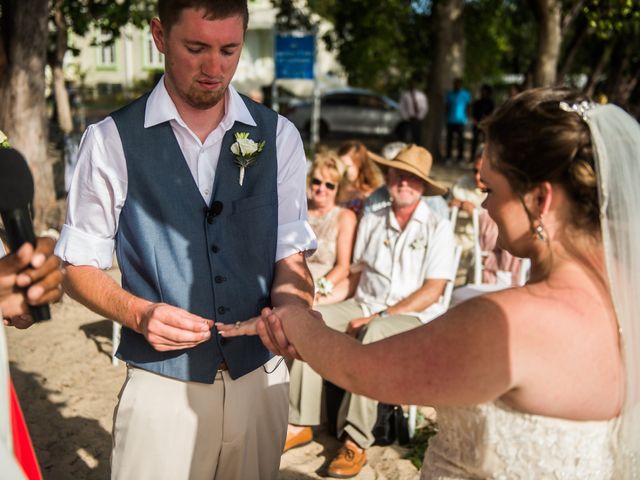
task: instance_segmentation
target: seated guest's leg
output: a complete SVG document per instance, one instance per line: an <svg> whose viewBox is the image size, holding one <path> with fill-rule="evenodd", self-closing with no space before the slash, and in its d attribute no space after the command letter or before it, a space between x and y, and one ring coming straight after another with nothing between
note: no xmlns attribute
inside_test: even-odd
<svg viewBox="0 0 640 480"><path fill-rule="evenodd" d="M289 417L289 423L293 426L314 426L320 424L323 379L303 361L293 360L290 370ZM354 300L348 300L337 304L317 306L316 310L321 313L325 322L329 327L344 332L350 320L364 315L361 308ZM307 443L311 440L311 431L293 427L289 427L285 450Z"/></svg>
<svg viewBox="0 0 640 480"><path fill-rule="evenodd" d="M328 473L339 478L345 478L356 475L364 465L366 461L365 449L371 446L375 440L372 433L373 428L377 419L377 408L378 402L363 396L346 392L339 411L338 420L338 436L344 435L345 444L338 452L328 469ZM387 317L374 319L365 328L359 339L364 343L371 343L418 327L423 325L417 317L402 315L394 315Z"/></svg>

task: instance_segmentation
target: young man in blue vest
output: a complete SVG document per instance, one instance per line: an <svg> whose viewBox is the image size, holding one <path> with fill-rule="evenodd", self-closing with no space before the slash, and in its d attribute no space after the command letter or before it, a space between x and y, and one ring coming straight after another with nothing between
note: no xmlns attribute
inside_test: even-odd
<svg viewBox="0 0 640 480"><path fill-rule="evenodd" d="M86 130L80 151L78 165L69 196L68 215L56 252L68 263L67 292L88 307L124 325L118 356L128 364L127 376L114 417L112 479L276 479L287 423L288 375L285 363L272 357L257 338L222 339L213 328L213 321L232 324L257 316L264 307L294 303L310 306L314 287L303 254L315 248L315 238L306 221L305 173L306 161L298 132L284 117L238 94L230 84L239 60L248 21L247 0L159 0L159 18L150 23L156 47L165 55L165 74L154 90ZM122 289L101 270L110 267L114 245L122 275Z"/></svg>

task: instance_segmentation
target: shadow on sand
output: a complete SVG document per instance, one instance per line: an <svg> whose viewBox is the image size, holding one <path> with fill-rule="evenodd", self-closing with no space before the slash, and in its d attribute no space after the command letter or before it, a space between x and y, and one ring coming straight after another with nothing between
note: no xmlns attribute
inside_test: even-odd
<svg viewBox="0 0 640 480"><path fill-rule="evenodd" d="M78 416L64 417L61 412L67 404L53 400L61 392L45 388L47 379L37 374L23 372L12 362L10 366L11 374L32 439L37 457L45 480L67 480L71 478L87 480L102 480L108 478L110 474L109 461L111 449L111 435L100 426L97 420ZM48 436L52 430L56 432L56 436Z"/></svg>

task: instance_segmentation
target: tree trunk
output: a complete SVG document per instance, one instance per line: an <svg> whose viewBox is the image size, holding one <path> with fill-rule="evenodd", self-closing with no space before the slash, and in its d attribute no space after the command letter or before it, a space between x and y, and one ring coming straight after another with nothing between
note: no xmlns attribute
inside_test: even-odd
<svg viewBox="0 0 640 480"><path fill-rule="evenodd" d="M454 77L463 77L464 67L464 43L463 0L442 0L434 2L433 15L433 24L435 28L435 47L434 60L429 75L428 87L429 111L426 119L425 138L427 147L437 160L443 157L440 149L441 139L445 121L446 109L445 99L447 90L451 89Z"/></svg>
<svg viewBox="0 0 640 480"><path fill-rule="evenodd" d="M47 157L47 131L45 101L45 83L44 72L46 61L48 9L48 0L2 0L2 39L7 59L6 67L0 80L0 127L8 136L12 145L24 155L28 162L34 175L35 187L34 211L37 231L44 226L44 219L47 211L55 206L55 201L52 166Z"/></svg>
<svg viewBox="0 0 640 480"><path fill-rule="evenodd" d="M585 17L581 17L582 20L577 25L573 36L567 48L561 65L558 72L557 77L558 83L564 83L565 78L572 68L575 58L578 52L587 38L589 33L589 25Z"/></svg>
<svg viewBox="0 0 640 480"><path fill-rule="evenodd" d="M67 48L67 33L68 27L62 11L62 0L55 0L53 6L53 18L56 29L56 33L55 49L50 58L50 64L53 80L53 90L55 101L57 118L56 119L61 132L66 135L72 132L73 126L69 101L69 97L66 88L63 67L64 58Z"/></svg>
<svg viewBox="0 0 640 480"><path fill-rule="evenodd" d="M591 71L589 79L585 87L584 92L587 96L592 97L594 94L599 81L604 70L609 61L615 42L608 42L602 46L602 51Z"/></svg>
<svg viewBox="0 0 640 480"><path fill-rule="evenodd" d="M630 97L637 84L638 78L638 72L639 64L631 62L632 53L629 47L629 39L622 36L617 44L619 48L614 49L611 59L608 77L608 96L610 101L627 109Z"/></svg>
<svg viewBox="0 0 640 480"><path fill-rule="evenodd" d="M536 0L535 4L539 21L538 30L538 42L533 81L534 85L538 87L545 86L553 86L556 82L556 75L562 38L561 33L561 0Z"/></svg>

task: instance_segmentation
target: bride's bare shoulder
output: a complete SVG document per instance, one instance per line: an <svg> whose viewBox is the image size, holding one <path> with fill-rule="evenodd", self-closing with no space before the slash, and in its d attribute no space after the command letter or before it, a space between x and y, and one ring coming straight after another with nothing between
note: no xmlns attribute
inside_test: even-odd
<svg viewBox="0 0 640 480"><path fill-rule="evenodd" d="M511 288L487 294L471 301L488 304L502 312L505 318L511 322L527 322L532 319L556 318L560 316L564 318L579 315L583 302L589 300L583 289L570 285L554 288L545 283L540 283Z"/></svg>

